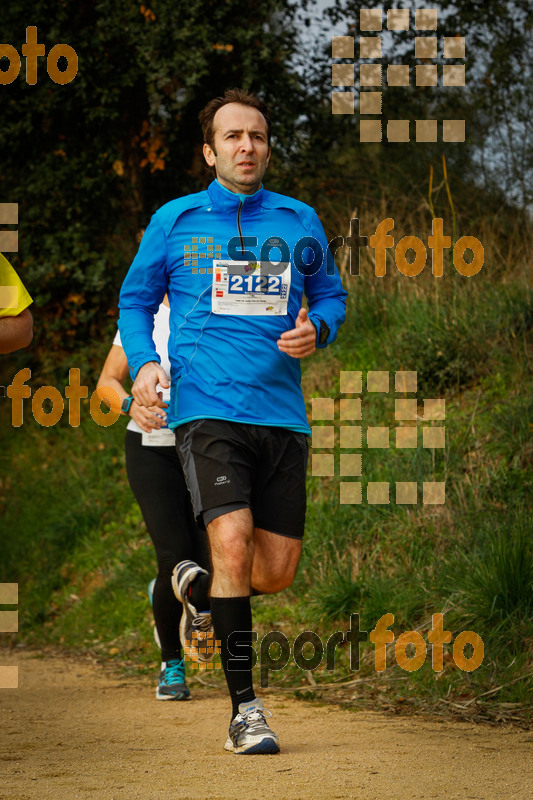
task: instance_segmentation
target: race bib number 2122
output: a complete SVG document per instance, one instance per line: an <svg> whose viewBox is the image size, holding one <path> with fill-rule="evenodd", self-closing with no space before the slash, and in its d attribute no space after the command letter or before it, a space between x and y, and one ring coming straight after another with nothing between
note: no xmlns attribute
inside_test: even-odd
<svg viewBox="0 0 533 800"><path fill-rule="evenodd" d="M260 263L233 261L213 261L212 311L217 314L246 315L286 315L288 298L290 289L290 263L275 267L279 274L263 274ZM272 273L272 264L268 263L270 270Z"/></svg>

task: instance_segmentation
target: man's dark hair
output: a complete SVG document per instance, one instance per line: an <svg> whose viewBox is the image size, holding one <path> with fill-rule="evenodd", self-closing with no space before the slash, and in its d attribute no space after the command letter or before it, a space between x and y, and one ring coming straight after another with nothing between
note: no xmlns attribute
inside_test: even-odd
<svg viewBox="0 0 533 800"><path fill-rule="evenodd" d="M214 139L213 120L216 113L223 106L230 103L236 103L257 109L263 116L265 120L267 128L267 142L270 147L271 124L270 117L266 105L255 95L245 90L238 88L225 90L224 96L217 97L208 102L199 115L199 120L202 127L204 141L214 150Z"/></svg>

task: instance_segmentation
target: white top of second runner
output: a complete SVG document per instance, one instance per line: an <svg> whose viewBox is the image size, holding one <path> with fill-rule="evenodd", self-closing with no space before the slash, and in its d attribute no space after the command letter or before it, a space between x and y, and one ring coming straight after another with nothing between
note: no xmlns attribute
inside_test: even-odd
<svg viewBox="0 0 533 800"><path fill-rule="evenodd" d="M169 321L170 308L162 302L154 318L154 326L153 337L157 353L160 357L161 361L161 366L170 378L170 363L168 355ZM156 388L156 392L163 391L163 401L168 403L170 399L170 389L164 389L158 384ZM139 433L143 433L141 429L131 417L126 428ZM112 344L122 347L120 335L118 329Z"/></svg>

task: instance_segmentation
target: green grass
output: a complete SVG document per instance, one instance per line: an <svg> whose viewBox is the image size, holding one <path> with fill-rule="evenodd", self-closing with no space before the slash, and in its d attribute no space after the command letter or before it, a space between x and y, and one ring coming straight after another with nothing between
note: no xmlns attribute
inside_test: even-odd
<svg viewBox="0 0 533 800"><path fill-rule="evenodd" d="M353 322L345 336L341 335L335 361L344 369L417 370L419 407L423 397L446 397L446 422L446 447L442 451L416 450L396 450L392 437L389 451L363 450L363 496L366 481L446 481L446 505L435 506L407 506L396 505L392 491L388 506L343 506L338 504L339 479L311 479L306 546L292 596L300 609L302 624L309 620L325 631L346 625L350 612L359 612L363 629L371 630L383 613L393 612L395 636L406 630L427 629L432 614L445 609L445 623L453 632L445 670L436 676L428 665L408 676L408 695L414 704L444 703L445 697L479 697L484 716L497 717L500 702L523 704L532 686L530 665L533 648L533 587L531 582L533 422L533 383L530 363L532 310L531 293L523 287L480 283L468 287L453 278L438 293L426 291L409 294L394 284L378 298L363 279L350 299ZM484 663L470 675L454 668L452 645L457 633L469 629L479 633L486 645ZM328 370L326 354L310 365L304 379L314 396L340 396L338 378ZM390 395L363 395L364 425L395 427L394 405ZM314 372L326 375L321 383Z"/></svg>
<svg viewBox="0 0 533 800"><path fill-rule="evenodd" d="M533 617L533 545L529 513L523 506L490 516L487 521L483 521L477 536L480 544L467 555L462 553L450 560L450 585L456 611L471 626L483 631L484 635L496 642L503 641L512 649L520 642L521 636L531 625Z"/></svg>

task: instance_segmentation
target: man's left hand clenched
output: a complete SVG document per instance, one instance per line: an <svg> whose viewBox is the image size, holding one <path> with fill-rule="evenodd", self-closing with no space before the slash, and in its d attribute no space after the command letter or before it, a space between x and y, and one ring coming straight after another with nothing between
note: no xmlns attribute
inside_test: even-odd
<svg viewBox="0 0 533 800"><path fill-rule="evenodd" d="M280 339L277 340L279 350L295 358L303 358L313 353L316 348L317 331L313 323L309 320L306 308L301 308L296 319L296 328L282 333Z"/></svg>

